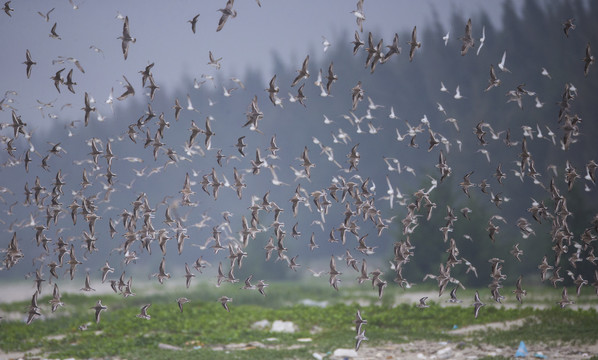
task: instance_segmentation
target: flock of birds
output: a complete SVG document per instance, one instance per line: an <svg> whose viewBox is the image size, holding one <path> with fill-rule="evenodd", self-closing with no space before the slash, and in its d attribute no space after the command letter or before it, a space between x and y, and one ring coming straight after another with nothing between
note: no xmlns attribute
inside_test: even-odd
<svg viewBox="0 0 598 360"><path fill-rule="evenodd" d="M136 194L129 209L110 209L115 216L107 221L109 237L121 236L123 241L116 251L125 268L146 252L161 251L163 258L154 277L161 283L171 278L166 265L167 242L174 239L179 255L183 252L188 229L187 218L178 215L177 208L200 206L197 193L201 190L216 200L221 189L233 189L242 201L244 192L251 192L243 177L270 171L272 184L283 191L286 187L276 174L279 147L273 134L268 149L255 148L255 157L248 168L232 167L233 181L229 182L225 175L230 159L243 160L248 146L243 135L234 141L235 155L211 147L214 136L209 115L202 128L191 119L188 139L182 156L163 138L171 126L168 117L179 123L179 117L198 114L189 97L185 109L176 98L170 115L153 111L152 102L159 87L154 79L151 64L139 71L142 87L148 90L148 111L125 128L126 135L106 141L96 138L84 140L90 149L87 159L79 163L82 167L82 180L78 187L58 170L52 183L43 183L38 176L24 182L25 199L11 204L5 212L10 217L16 205L36 209L29 219L11 223L12 237L4 252L1 271L8 271L27 256L19 247L19 239L29 236L29 228L34 229L37 246L45 249L35 276L36 289L28 309L27 325L43 315L37 300L45 282L62 281L58 269L65 268L71 280L75 278L77 266L83 264L80 252L90 257L97 249L96 221L103 218L98 211L110 206L110 196L119 182L111 167L113 161L140 162L135 156L117 157L111 150L115 141L130 141L152 151L154 160L166 162L152 171L133 169L137 176L147 177L199 155L215 157L222 171L193 171L177 181L182 185L175 200L171 195L154 207L145 193ZM215 285L239 282L234 273L249 254L244 250L259 232L271 235L264 248L267 262L273 254L295 272L301 267L297 255L290 255L285 244L287 233L281 214L289 209L295 218L301 207L308 207L319 217L313 222L323 227L329 211L340 205L344 220L330 229L327 241L347 246L343 257L331 256L328 271L309 270L317 277L327 273L330 285L338 291L343 271L356 272L358 284L369 280L381 299L388 283L380 269L368 270L366 256L375 253L377 247L367 243L369 234L360 232L360 227L373 226L379 238L396 217L384 217L398 204L407 210L402 220L402 240L394 242L394 257L391 267L395 284L408 288L411 284L403 275L403 267L414 254L410 236L438 205L431 200L431 194L452 172L443 150L438 150L438 179L432 178L430 188L417 190L412 196L402 194L387 174L385 196L377 197L374 181L360 177L358 168L361 157L358 143L353 143L348 132L340 130L332 135L335 144L350 145L345 165L335 160L333 149L314 137L314 144L339 171L327 186L310 191L300 184L300 180L308 181L323 162L310 160L310 146L305 145L293 169L297 183L289 197L290 208L285 208L269 199L270 191L264 194L251 193L247 216L242 214L238 236L234 233L230 212L224 212L220 222L205 214L195 227L213 229L204 245L194 244L202 250L228 253L228 271L220 261ZM552 222L553 258L546 256L538 267L543 281L548 280L555 286L565 280L560 274L563 255L568 254L571 265L586 261L596 264L592 243L598 239L598 214L577 241L568 224L571 212L554 176L547 187L542 183L527 144L534 136L541 137L541 130L525 129L522 141L513 141L509 130L497 132L482 120L473 129L483 154L489 132L494 140L502 139L506 146L521 146L517 168L512 171L520 178L528 177L547 191L554 203L554 209L535 199L528 211L536 222ZM68 153L58 142L45 154L37 153L31 142L33 131L12 105L14 93L8 92L0 104L0 110L11 109L11 121L0 124L0 129L13 128L0 139L9 155L2 171L18 165L27 170L33 161L49 172L52 159ZM469 219L470 209L457 210L446 204L446 223L440 230L447 247L448 259L440 264L438 274L427 274L423 280L432 279L438 282L439 296L453 283L448 302L459 303L456 290L464 285L450 273L457 266L464 266L477 277L477 271L470 261L460 256L456 239L449 237L458 218ZM325 77L320 70L316 84L324 98L334 90L337 96L351 96L351 116L344 115L356 133L362 133L363 120L383 107L366 95L360 80L351 90L336 90L334 84L342 74L335 73L332 61ZM386 46L369 32L367 43L361 40L365 20L364 1L360 0L352 13L357 23L353 43L353 54L367 53L365 65L373 73L378 65L386 64L402 52L398 35ZM571 84L566 84L560 104L558 124L562 133L561 139L547 126L549 142L566 150L578 140L581 118L570 110L578 90ZM426 118L417 127L407 123L408 131L402 135L397 128L397 141L409 140L409 147L417 148L416 135L427 132L429 152L450 142L446 137L433 130ZM98 278L124 297L134 296L131 277L127 278L124 270L118 279L108 278L116 270L106 261ZM299 86L296 95L289 93L288 101L306 106L304 88L311 73L308 54L289 87ZM584 178L587 187L595 184L597 163L590 159L582 176L568 161L565 168L565 180L569 191L579 178ZM500 292L506 276L502 271L505 259L491 258L490 263L492 281L489 286L493 300L499 303L505 298ZM256 94L249 103L245 122L238 125L244 130L263 134L258 125L264 116ZM72 93L81 93L73 76L73 69L62 67L50 78L59 94L65 88ZM477 187L498 207L509 199L490 191L488 182L472 183L470 171L459 185L468 198L470 188ZM478 45L477 55L484 44L485 28L477 45L469 18L461 39L461 55L465 56ZM123 23L122 35L118 37L125 61L136 40L126 15L117 16ZM50 239L49 230L76 226L81 219L88 225L79 237ZM265 89L272 105L282 107L284 103L275 74ZM86 127L96 109L94 98L85 91L82 102L83 122ZM221 12L216 31L221 31L228 20L237 16L233 0L228 0ZM190 287L194 275L192 268L201 273L209 264L200 255L192 266L185 264L186 287ZM507 93L508 101L522 106L522 98L537 95L520 85ZM111 94L106 104L136 96L135 86L123 75L124 92L116 98ZM357 309L355 350L367 339L363 325L368 323ZM36 77L36 55L27 50L24 63L26 78ZM249 275L241 289L254 290L265 296L268 285L263 279L255 284ZM486 230L493 243L503 217L495 215L488 221ZM98 176L106 178L105 195L85 192ZM409 42L409 60L413 61L421 44L414 26ZM54 283L50 310L55 313L63 304L58 284ZM491 64L487 91L496 91L502 82ZM389 173L414 170L401 166L398 159L384 158ZM516 223L525 239L534 233L533 226L523 217ZM589 42L585 50L583 72L588 75L594 61ZM590 282L579 274L568 271L576 286L576 293ZM526 294L520 275L513 293L520 303ZM96 323L100 323L100 314L108 308L98 299L94 309ZM71 63L84 73L82 65L74 57L55 60L57 64ZM473 305L476 319L484 304L476 290ZM353 235L358 245L353 248L364 256L360 262L347 247ZM209 51L209 64L219 71L222 61ZM354 113L368 97L367 116L358 117ZM575 28L574 18L562 24L567 38ZM494 175L500 185L507 176L499 163ZM142 307L137 317L150 320L150 303ZM559 305L563 307L573 303L564 287ZM88 271L82 291L95 291ZM312 232L308 246L312 251L318 248L317 235ZM298 222L291 228L291 237L303 238ZM14 195L15 189L0 187L0 198ZM218 300L227 312L232 298L223 295ZM153 223L158 214L158 207L163 207L163 227ZM188 21L194 34L200 17L198 13ZM55 40L61 39L55 22L48 36ZM505 52L498 67L501 73L507 73ZM14 10L8 0L2 9L9 17ZM511 252L518 261L523 253L516 244ZM175 299L180 313L189 298ZM369 121L367 133L376 134L379 129ZM26 138L25 149L16 147L19 137ZM347 271L337 267L336 260L346 261ZM62 201L71 192L73 200L66 207ZM53 9L40 15L49 23ZM417 306L423 309L429 306L424 296ZM226 98L238 88L223 88ZM389 209L381 209L379 200L388 201ZM241 79L232 78L239 88L245 88ZM598 295L598 274L597 270L593 285ZM389 119L399 119L391 106ZM453 99L463 98L457 86ZM449 117L449 121L459 130L457 120ZM50 279L45 278L43 268L49 269ZM324 37L324 51L331 45ZM446 46L450 36L448 32L443 38ZM197 142L203 136L203 147ZM442 83L441 91L449 92ZM325 116L325 124L333 122ZM134 192L132 183L127 188ZM542 74L550 77L544 68Z"/></svg>

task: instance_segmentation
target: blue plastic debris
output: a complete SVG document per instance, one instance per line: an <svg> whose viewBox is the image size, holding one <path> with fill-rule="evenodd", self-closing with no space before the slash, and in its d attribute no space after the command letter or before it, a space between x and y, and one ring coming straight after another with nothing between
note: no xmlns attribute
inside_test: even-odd
<svg viewBox="0 0 598 360"><path fill-rule="evenodd" d="M515 355L515 357L525 357L528 355L528 351L523 341L520 341L520 343Z"/></svg>
<svg viewBox="0 0 598 360"><path fill-rule="evenodd" d="M538 352L534 354L535 359L536 358L543 359L547 359L547 356L540 352Z"/></svg>
<svg viewBox="0 0 598 360"><path fill-rule="evenodd" d="M458 327L456 324L455 324L452 329L454 330L459 328Z"/></svg>

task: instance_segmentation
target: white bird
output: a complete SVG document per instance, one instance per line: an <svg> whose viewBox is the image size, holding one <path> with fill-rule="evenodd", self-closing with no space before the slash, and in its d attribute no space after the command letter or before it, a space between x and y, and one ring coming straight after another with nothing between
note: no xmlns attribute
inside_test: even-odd
<svg viewBox="0 0 598 360"><path fill-rule="evenodd" d="M455 93L454 98L458 100L463 98L463 97L460 92L460 88L459 85L458 85L455 91Z"/></svg>
<svg viewBox="0 0 598 360"><path fill-rule="evenodd" d="M449 40L450 34L449 36L450 32L451 31L447 32L445 36L442 37L442 38L444 41L445 46L447 46Z"/></svg>
<svg viewBox="0 0 598 360"><path fill-rule="evenodd" d="M442 105L442 103L441 105L438 101L437 103L437 107L438 111L444 113L445 117L447 115L445 110Z"/></svg>
<svg viewBox="0 0 598 360"><path fill-rule="evenodd" d="M399 119L399 117L395 115L394 109L392 105L391 107L391 110L389 115L387 116L391 119Z"/></svg>
<svg viewBox="0 0 598 360"><path fill-rule="evenodd" d="M482 37L478 40L480 40L480 44L477 51L476 55L479 55L480 51L484 44L485 38L485 26L483 26L482 33Z"/></svg>
<svg viewBox="0 0 598 360"><path fill-rule="evenodd" d="M199 113L199 110L195 109L193 105L189 94L187 94L187 110L191 111L195 111Z"/></svg>
<svg viewBox="0 0 598 360"><path fill-rule="evenodd" d="M535 99L536 105L535 103L536 108L542 108L544 105L544 103L540 101L538 97L536 95Z"/></svg>
<svg viewBox="0 0 598 360"><path fill-rule="evenodd" d="M505 50L502 56L501 62L498 65L499 69L504 72L508 72L510 73L511 71L505 67L506 55L506 50Z"/></svg>
<svg viewBox="0 0 598 360"><path fill-rule="evenodd" d="M441 92L445 92L449 94L450 94L450 93L441 80L441 86L440 90Z"/></svg>
<svg viewBox="0 0 598 360"><path fill-rule="evenodd" d="M322 44L324 48L323 49L324 52L326 52L331 45L331 44L327 39L326 37L322 36Z"/></svg>

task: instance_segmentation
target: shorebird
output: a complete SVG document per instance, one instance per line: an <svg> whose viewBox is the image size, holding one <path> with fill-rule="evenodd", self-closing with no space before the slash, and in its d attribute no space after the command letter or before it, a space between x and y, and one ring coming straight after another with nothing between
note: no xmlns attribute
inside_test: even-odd
<svg viewBox="0 0 598 360"><path fill-rule="evenodd" d="M522 296L528 295L527 294L526 290L522 289L521 283L522 279L522 278L521 274L516 282L516 289L512 291L515 295L517 300L521 303L522 303Z"/></svg>
<svg viewBox="0 0 598 360"><path fill-rule="evenodd" d="M509 69L505 67L506 55L506 50L505 50L502 56L501 61L498 65L499 69L504 72L512 72Z"/></svg>
<svg viewBox="0 0 598 360"><path fill-rule="evenodd" d="M135 43L136 42L136 38L135 38L130 35L129 24L129 20L127 15L125 19L123 26L123 35L117 38L122 40L122 50L124 57L125 60L127 60L129 48L129 43L131 42Z"/></svg>
<svg viewBox="0 0 598 360"><path fill-rule="evenodd" d="M228 305L228 302L232 302L233 300L233 299L226 296L221 296L218 300L222 305L227 312L230 312Z"/></svg>
<svg viewBox="0 0 598 360"><path fill-rule="evenodd" d="M477 319L479 312L480 308L484 306L485 306L485 304L481 302L479 296L478 291L475 292L473 307L474 305L474 317Z"/></svg>
<svg viewBox="0 0 598 360"><path fill-rule="evenodd" d="M31 70L32 66L37 64L36 62L31 59L31 54L29 50L27 48L26 53L26 61L22 63L26 65L26 70L27 78L29 79L31 74ZM7 4L11 2L9 0L6 4L5 2L5 12Z"/></svg>
<svg viewBox="0 0 598 360"><path fill-rule="evenodd" d="M200 15L201 14L196 14L192 19L187 21L187 22L191 23L191 28L193 33L195 34L196 32L196 26L198 19Z"/></svg>
<svg viewBox="0 0 598 360"><path fill-rule="evenodd" d="M568 298L567 289L566 287L563 287L562 294L562 300L556 303L562 308L564 308L569 305L574 304L576 303Z"/></svg>
<svg viewBox="0 0 598 360"><path fill-rule="evenodd" d="M484 45L486 36L485 33L485 26L483 26L482 31L482 37L478 40L480 41L480 45L477 50L476 55L480 55L479 54L481 50Z"/></svg>
<svg viewBox="0 0 598 360"><path fill-rule="evenodd" d="M237 16L237 11L232 9L232 8L234 4L234 0L228 0L225 6L225 8L219 9L216 11L220 11L222 14L220 19L219 20L218 26L216 31L219 32L224 26L229 17L233 16L233 18Z"/></svg>
<svg viewBox="0 0 598 360"><path fill-rule="evenodd" d="M585 51L585 57L581 60L585 62L584 69L584 76L588 75L590 65L591 65L595 62L594 56L591 55L591 49L590 44L588 41Z"/></svg>
<svg viewBox="0 0 598 360"><path fill-rule="evenodd" d="M417 32L416 27L415 25L412 31L411 39L412 40L407 43L410 45L410 51L409 55L410 63L412 60L416 49L421 47L421 42L417 42Z"/></svg>
<svg viewBox="0 0 598 360"><path fill-rule="evenodd" d="M101 300L98 300L95 306L90 308L95 310L95 316L96 324L99 324L100 320L100 315L102 311L107 309L107 307L101 303Z"/></svg>
<svg viewBox="0 0 598 360"><path fill-rule="evenodd" d="M426 304L426 300L429 298L427 296L423 296L425 297L420 298L419 303L417 305L418 308L427 308L431 305Z"/></svg>
<svg viewBox="0 0 598 360"><path fill-rule="evenodd" d="M207 64L212 66L219 70L221 66L219 62L222 60L222 57L215 59L211 51L209 51L209 61Z"/></svg>
<svg viewBox="0 0 598 360"><path fill-rule="evenodd" d="M89 273L87 273L86 276L85 282L85 286L79 290L86 291L94 291L96 290L91 287L90 282Z"/></svg>
<svg viewBox="0 0 598 360"><path fill-rule="evenodd" d="M189 288L191 281L192 278L196 276L195 274L191 273L191 272L187 263L185 263L185 269L186 275L185 273L186 283L186 288Z"/></svg>
<svg viewBox="0 0 598 360"><path fill-rule="evenodd" d="M50 38L61 40L61 38L56 32L57 23L54 23L53 27L51 29L51 33L50 31L49 37L52 37Z"/></svg>
<svg viewBox="0 0 598 360"><path fill-rule="evenodd" d="M41 17L45 19L46 22L49 22L49 18L50 14L51 13L53 12L55 8L53 8L46 13L44 13L40 11L37 12ZM7 2L10 3L10 1Z"/></svg>
<svg viewBox="0 0 598 360"><path fill-rule="evenodd" d="M470 18L467 23L465 27L465 34L461 39L463 42L461 50L461 54L462 56L466 55L469 49L474 47L475 43L474 39L471 34L472 30L472 27L471 18Z"/></svg>
<svg viewBox="0 0 598 360"><path fill-rule="evenodd" d="M299 81L303 79L307 79L310 75L308 68L309 60L309 55L307 55L302 64L302 68L298 70L297 69L298 74L293 81L290 87L294 87Z"/></svg>
<svg viewBox="0 0 598 360"><path fill-rule="evenodd" d="M485 90L486 92L493 88L493 87L497 87L501 84L501 80L497 78L493 65L491 63L490 68L490 75L489 84Z"/></svg>
<svg viewBox="0 0 598 360"><path fill-rule="evenodd" d="M366 325L368 321L362 318L360 310L358 308L355 319L353 322L356 326L356 332L358 335L361 331L362 325Z"/></svg>
<svg viewBox="0 0 598 360"><path fill-rule="evenodd" d="M356 5L357 9L350 12L351 13L356 17L356 21L357 25L359 28L360 32L363 32L363 22L366 18L363 9L363 0L358 0L357 4Z"/></svg>
<svg viewBox="0 0 598 360"><path fill-rule="evenodd" d="M84 125L88 127L89 117L91 112L96 112L96 108L91 106L89 96L87 92L85 92L84 98L85 106L80 109L85 111L84 121Z"/></svg>
<svg viewBox="0 0 598 360"><path fill-rule="evenodd" d="M55 282L53 292L53 296L51 300L48 302L51 304L52 312L54 312L57 310L58 306L64 306L64 303L61 301L61 297L59 289L57 284Z"/></svg>
<svg viewBox="0 0 598 360"><path fill-rule="evenodd" d="M362 341L367 341L368 339L365 335L365 328L363 331L356 336L355 337L356 340L355 351L358 351Z"/></svg>
<svg viewBox="0 0 598 360"><path fill-rule="evenodd" d="M183 305L191 301L184 297L181 297L176 300L181 313L183 312Z"/></svg>
<svg viewBox="0 0 598 360"><path fill-rule="evenodd" d="M358 31L355 31L354 38L355 38L353 42L351 42L354 46L353 51L353 55L355 55L360 47L362 47L366 44L360 39Z"/></svg>
<svg viewBox="0 0 598 360"><path fill-rule="evenodd" d="M10 5L11 1L6 1L4 4L3 11L10 17L12 17L11 12L14 12L14 8L11 8Z"/></svg>
<svg viewBox="0 0 598 360"><path fill-rule="evenodd" d="M126 90L125 91L125 92L118 97L117 100L121 101L125 99L129 96L133 96L135 95L135 91L133 87L126 77L126 76L123 75L123 79L125 80L126 84L124 84Z"/></svg>
<svg viewBox="0 0 598 360"><path fill-rule="evenodd" d="M573 18L571 18L562 23L563 27L564 34L565 34L568 39L570 29L571 30L573 30L577 27L576 26L574 23L575 19Z"/></svg>

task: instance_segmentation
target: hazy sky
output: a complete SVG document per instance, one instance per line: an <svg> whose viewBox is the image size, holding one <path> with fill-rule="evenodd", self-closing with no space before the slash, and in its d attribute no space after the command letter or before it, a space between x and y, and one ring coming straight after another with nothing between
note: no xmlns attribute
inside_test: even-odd
<svg viewBox="0 0 598 360"><path fill-rule="evenodd" d="M222 31L215 32L220 15L217 9L224 7L226 1L158 1L154 0L106 1L76 1L77 10L67 1L12 1L11 5L15 10L10 18L2 12L0 16L0 32L4 34L2 55L0 59L2 67L1 95L9 89L18 92L13 104L30 124L49 126L54 120L41 118L36 100L48 102L58 99L49 113L59 114L59 118L80 117L84 91L95 97L100 114L109 116L104 103L112 87L116 97L124 90L120 82L125 74L138 92L142 94L139 71L152 61L156 64L152 70L156 81L167 94L184 83L188 87L203 74L216 74L217 70L207 64L209 50L222 59L222 75L242 77L247 68L263 70L264 78L271 77L272 54L278 53L284 61L300 63L310 49L316 52L310 56L315 59L325 56L321 43L323 35L333 42L343 33L351 35L356 27L355 16L349 12L355 9L356 1L332 0L273 1L263 0L260 8L254 0L237 0L234 5L239 16L229 19ZM364 10L366 14L365 33L369 30L386 39L391 39L394 32L407 30L417 25L421 32L432 18L434 7L455 42L464 29L448 29L449 16L457 11L465 17L474 16L484 9L495 15L493 19L500 20L502 1L484 2L469 0L437 1L377 1L365 1ZM65 66L64 78L73 64L51 64L60 56L78 58L85 71L85 75L74 69L75 94L71 94L65 87L59 95L49 77ZM129 58L124 60L121 50L122 21L115 17L119 13L129 16L131 33L138 41L130 45ZM33 68L31 78L27 79L23 62L28 48L37 64ZM199 13L197 33L193 34L188 20ZM50 31L55 21L61 40L49 38ZM46 13L53 8L48 23L38 12ZM4 111L1 122L10 121L10 112ZM72 103L72 110L59 111L62 105ZM94 52L89 46L100 48L102 53Z"/></svg>

